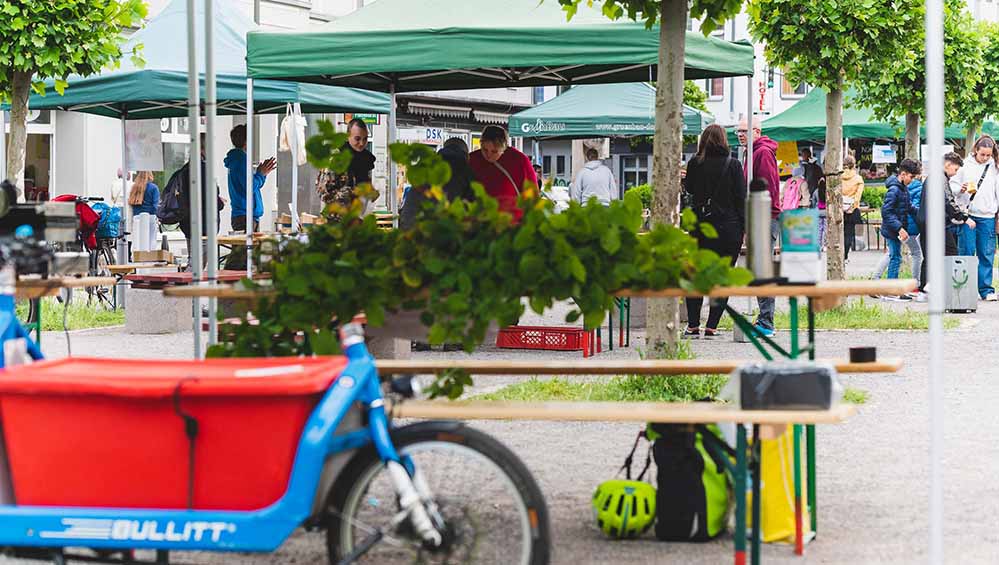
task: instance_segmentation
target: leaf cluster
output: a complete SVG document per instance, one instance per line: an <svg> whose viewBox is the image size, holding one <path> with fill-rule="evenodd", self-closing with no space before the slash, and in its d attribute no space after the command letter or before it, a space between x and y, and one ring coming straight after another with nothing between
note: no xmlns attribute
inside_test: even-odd
<svg viewBox="0 0 999 565"><path fill-rule="evenodd" d="M104 67L117 65L123 54L120 49L122 31L140 23L147 13L146 3L141 0L20 0L0 2L0 37L5 38L0 44L0 92L10 93L13 72L28 73L34 78L33 89L40 94L44 94L44 79L55 78L55 89L61 94L67 85L65 79L70 75L87 76L98 72Z"/></svg>
<svg viewBox="0 0 999 565"><path fill-rule="evenodd" d="M766 58L771 64L782 67L792 83L806 82L814 86L830 90L855 81L864 68L876 65L892 67L904 56L906 44L917 41L912 38L912 30L923 25L918 10L922 3L917 0L859 0L848 2L833 0L755 0L747 4L750 31L754 40L765 43Z"/></svg>
<svg viewBox="0 0 999 565"><path fill-rule="evenodd" d="M907 38L891 65L864 64L856 84L858 94L853 102L871 109L878 121L894 121L911 112L925 118L925 92L926 84L924 7L920 4L915 8L913 23ZM982 33L978 30L963 0L945 0L944 7L945 75L947 123L957 123L966 120L971 108L978 105L979 97L978 92L989 75L982 73L980 67L983 54Z"/></svg>
<svg viewBox="0 0 999 565"><path fill-rule="evenodd" d="M663 0L558 0L567 14L567 19L571 19L577 12L580 4L584 3L588 6L601 5L602 13L610 19L615 20L625 17L634 21L644 21L647 28L651 28L659 22L662 11ZM690 4L690 14L693 19L702 19L701 30L706 36L722 26L724 22L738 14L742 6L743 0L692 0Z"/></svg>
<svg viewBox="0 0 999 565"><path fill-rule="evenodd" d="M389 149L394 160L406 165L409 178L422 181L429 194L412 230L379 230L373 216L360 217L360 205L342 211L340 221L310 227L302 240L293 240L268 251L269 257L262 267L272 273L273 294L253 309L257 322L240 324L232 342L214 350L211 354L228 356L326 354L337 352L335 321L349 320L363 312L372 326L382 326L391 312L418 311L432 344L459 343L469 352L483 342L489 324L511 325L524 313L523 297L527 297L533 310L540 313L557 301L572 300L576 307L565 320L571 324L582 318L587 329L598 327L611 307L613 292L623 289L656 289L676 287L706 291L715 286L744 284L752 278L746 270L733 268L713 251L701 249L688 231L699 230L711 237L711 225L699 224L690 209L683 213L683 228L658 224L647 234L638 234L643 221L641 200L633 193L604 207L594 199L584 205L573 203L563 213L554 213L552 202L538 197L535 187L526 186L518 203L524 215L517 224L480 185L474 185L474 200L445 199L441 187L450 177L450 168L437 154L422 145L395 144ZM468 382L467 375L451 374L435 385L434 393L455 397ZM339 139L323 128L331 146ZM312 139L308 147L321 147L320 141ZM322 162L325 153L310 156Z"/></svg>

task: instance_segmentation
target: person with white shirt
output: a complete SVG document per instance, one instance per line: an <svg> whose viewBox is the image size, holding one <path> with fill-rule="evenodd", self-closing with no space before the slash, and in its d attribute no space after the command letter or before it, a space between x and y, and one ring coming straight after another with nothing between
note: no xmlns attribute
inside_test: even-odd
<svg viewBox="0 0 999 565"><path fill-rule="evenodd" d="M978 260L978 288L980 297L987 301L997 301L993 280L993 265L996 247L996 216L999 211L999 152L996 142L992 137L985 135L978 139L973 146L972 158L965 160L961 171L962 183L959 191L955 196L959 204L967 197L968 211L976 226L972 232L974 236L974 250Z"/></svg>

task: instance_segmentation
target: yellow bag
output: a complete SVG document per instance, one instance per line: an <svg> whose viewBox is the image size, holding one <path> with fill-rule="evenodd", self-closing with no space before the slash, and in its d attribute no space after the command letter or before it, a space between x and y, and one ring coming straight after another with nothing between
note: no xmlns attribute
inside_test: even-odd
<svg viewBox="0 0 999 565"><path fill-rule="evenodd" d="M762 463L761 468L761 537L763 542L795 543L795 495L793 465L794 461L794 438L792 426L788 425L780 435L773 439L760 439ZM802 430L800 443L801 485L803 533L804 540L808 540L810 536L810 518L807 505L807 482L804 430ZM752 527L752 495L751 490L747 494L747 528ZM751 487L747 483L747 491Z"/></svg>

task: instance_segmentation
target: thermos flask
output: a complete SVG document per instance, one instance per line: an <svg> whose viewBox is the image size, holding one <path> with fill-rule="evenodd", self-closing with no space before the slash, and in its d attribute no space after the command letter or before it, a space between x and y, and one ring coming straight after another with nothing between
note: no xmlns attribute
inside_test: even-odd
<svg viewBox="0 0 999 565"><path fill-rule="evenodd" d="M774 279L774 264L771 236L771 208L772 204L767 181L758 177L751 182L747 210L747 265L754 275L757 281Z"/></svg>

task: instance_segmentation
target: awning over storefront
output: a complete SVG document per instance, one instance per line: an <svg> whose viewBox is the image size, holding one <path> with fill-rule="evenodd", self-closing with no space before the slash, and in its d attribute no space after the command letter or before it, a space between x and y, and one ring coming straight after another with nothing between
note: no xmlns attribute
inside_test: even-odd
<svg viewBox="0 0 999 565"><path fill-rule="evenodd" d="M247 59L250 77L301 80L395 92L564 84L636 82L654 80L658 61L659 29L626 19L609 20L597 5L582 3L571 21L557 1L507 0L499 2L474 2L462 0L381 0L325 25L290 31L255 31L249 35ZM750 44L728 42L691 31L687 34L684 73L686 79L752 75L754 52Z"/></svg>
<svg viewBox="0 0 999 565"><path fill-rule="evenodd" d="M511 135L523 137L600 137L653 135L655 128L655 87L647 83L637 83L592 85L579 85L544 103L511 116L509 120L509 128ZM683 134L696 135L715 120L711 115L685 106Z"/></svg>

